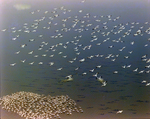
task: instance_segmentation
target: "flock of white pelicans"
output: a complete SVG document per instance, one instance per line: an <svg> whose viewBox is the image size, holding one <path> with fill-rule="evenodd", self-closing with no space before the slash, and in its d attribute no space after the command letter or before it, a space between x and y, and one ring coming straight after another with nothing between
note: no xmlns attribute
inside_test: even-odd
<svg viewBox="0 0 150 119"><path fill-rule="evenodd" d="M7 28L0 31L2 32L6 32L11 30L14 37L10 40L14 41L14 43L21 40L20 49L14 53L16 57L20 58L20 62L15 62L10 63L10 66L13 67L22 63L30 65L47 65L52 68L57 63L52 59L56 56L60 56L67 61L71 65L75 63L79 62L74 71L79 71L83 76L88 74L86 73L93 73L92 76L96 77L97 81L101 82L103 87L107 85L107 81L103 79L100 75L100 71L96 70L103 68L103 64L96 65L93 69L89 69L89 72L80 72L80 65L84 63L89 60L97 58L105 60L109 60L111 62L117 62L118 57L123 57L124 61L125 60L132 58L132 54L136 53L133 48L136 43L144 35L149 35L150 31L149 22L141 23L137 22L117 23L117 21L121 18L120 16L114 17L111 15L92 15L89 13L84 14L84 10L79 10L78 13L80 15L71 16L72 9L67 9L63 6L59 8L56 8L52 11L44 11L43 16L38 19L35 19L33 23L24 23L22 28L13 27L9 29ZM9 111L13 111L26 118L30 118L34 119L40 118L40 119L44 118L48 119L54 117L60 118L59 114L64 113L71 114L72 111L83 112L83 110L77 107L75 102L67 96L58 96L54 97L48 96L43 96L36 94L28 92L18 92L11 95L5 96L2 98L0 103L3 108ZM145 62L144 69L140 69L137 65L132 71L135 73L141 74L146 73L146 74L150 73L150 54L144 54L144 51L142 56L140 56L140 62ZM103 54L94 54L97 51L93 51L93 54L86 57L81 57L86 53L91 52L92 48L97 47L98 51L100 46L101 48L104 45L108 46L103 50L108 50L113 52L113 53ZM33 46L33 50L25 53L26 58L22 59L18 56L23 52L25 52L25 49L28 49L31 43L38 42L40 38L41 42L39 46ZM144 38L143 42L146 43L142 46L143 50L145 48L149 49L150 38L147 37L146 40ZM67 75L65 80L61 80L64 82L72 81L74 73L69 75ZM29 35L34 33L37 37L35 38L25 39L20 36ZM39 10L31 11L29 15L38 15L38 13L41 15L43 11ZM33 60L36 58L42 59L44 57L51 60L48 62L39 61L39 62ZM131 68L132 64L128 63L120 66L124 69ZM55 34L47 36L38 31L50 31L50 34ZM150 83L145 80L140 81L147 86L150 86ZM65 53L66 50L70 50L71 54L74 54L72 58L70 55ZM55 71L62 71L65 67L58 67ZM32 56L33 61L29 62L27 58L28 56ZM69 39L68 41L64 41L63 38L67 38L65 35L68 35ZM73 31L75 35L71 39L69 33L70 35ZM115 70L111 73L118 74L120 71ZM55 44L51 44L52 40L59 41ZM116 112L118 114L123 112L123 109ZM133 50L128 50L128 44ZM63 48L65 51L59 51L59 48ZM41 27L41 24L46 24L46 26ZM55 20L60 20L59 22L55 22ZM116 25L112 26L113 23L116 23ZM85 38L87 34L90 36ZM42 51L43 55L39 55ZM132 34L132 37L127 37ZM117 51L114 47L118 48ZM113 50L114 49L116 50L114 53ZM84 3L85 1L80 2ZM38 55L37 52L40 52ZM49 40L47 39L49 36ZM95 65L92 61L93 65ZM119 48L118 43L120 46ZM112 45L109 44L112 43Z"/></svg>
<svg viewBox="0 0 150 119"><path fill-rule="evenodd" d="M22 117L26 118L27 119L46 119L57 118L61 118L60 115L60 114L64 114L71 115L73 111L74 112L78 112L83 113L83 111L81 107L79 106L77 106L76 102L67 95L65 97L64 95L58 96L53 96L47 95L49 96L40 95L35 93L29 92L20 91L20 92L13 93L12 95L8 95L4 96L0 99L0 104L2 107L2 109L4 109L8 111L9 112L11 111L18 114Z"/></svg>

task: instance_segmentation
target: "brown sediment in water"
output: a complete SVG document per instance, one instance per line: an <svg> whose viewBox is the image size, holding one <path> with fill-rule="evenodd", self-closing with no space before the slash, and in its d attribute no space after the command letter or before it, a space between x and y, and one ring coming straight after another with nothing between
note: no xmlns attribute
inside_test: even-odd
<svg viewBox="0 0 150 119"><path fill-rule="evenodd" d="M22 91L20 92L14 93L11 95L7 95L0 98L0 103L1 107L9 112L11 111L15 113L16 113L22 117L24 117L30 119L35 119L33 118L40 119L47 119L55 117L56 118L61 118L59 115L65 113L63 114L71 115L73 111L74 112L82 112L84 111L80 108L82 107L77 106L76 102L67 95L65 97L64 95L58 96L52 96L48 95L48 96L36 94L37 93L27 92Z"/></svg>

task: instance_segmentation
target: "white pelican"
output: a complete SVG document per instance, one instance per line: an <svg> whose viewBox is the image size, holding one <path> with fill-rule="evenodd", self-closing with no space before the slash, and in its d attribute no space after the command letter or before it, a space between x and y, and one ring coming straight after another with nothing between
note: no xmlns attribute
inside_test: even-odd
<svg viewBox="0 0 150 119"><path fill-rule="evenodd" d="M15 63L11 64L9 65L11 66L15 66L17 64Z"/></svg>
<svg viewBox="0 0 150 119"><path fill-rule="evenodd" d="M63 69L62 67L57 69L58 71L59 69L59 71Z"/></svg>
<svg viewBox="0 0 150 119"><path fill-rule="evenodd" d="M146 83L148 81L144 80L140 83Z"/></svg>
<svg viewBox="0 0 150 119"><path fill-rule="evenodd" d="M78 61L80 62L80 63L85 61L85 58L82 59Z"/></svg>
<svg viewBox="0 0 150 119"><path fill-rule="evenodd" d="M137 68L133 70L133 72L137 72L138 68Z"/></svg>
<svg viewBox="0 0 150 119"><path fill-rule="evenodd" d="M117 71L115 71L112 73L116 74L119 72Z"/></svg>
<svg viewBox="0 0 150 119"><path fill-rule="evenodd" d="M27 44L23 44L22 46L21 44L21 48L25 48L23 47L27 46Z"/></svg>
<svg viewBox="0 0 150 119"><path fill-rule="evenodd" d="M43 62L39 62L38 64L43 64Z"/></svg>
<svg viewBox="0 0 150 119"><path fill-rule="evenodd" d="M106 80L105 82L104 80L101 76L100 77L96 77L98 81L102 83L102 86L106 86L107 84Z"/></svg>
<svg viewBox="0 0 150 119"><path fill-rule="evenodd" d="M120 110L116 112L116 114L120 114L123 113L123 110Z"/></svg>
<svg viewBox="0 0 150 119"><path fill-rule="evenodd" d="M146 86L149 86L150 84L150 83L147 83Z"/></svg>
<svg viewBox="0 0 150 119"><path fill-rule="evenodd" d="M34 52L32 51L27 54L32 54Z"/></svg>
<svg viewBox="0 0 150 119"><path fill-rule="evenodd" d="M32 62L28 64L32 65L35 64L33 63L35 62Z"/></svg>
<svg viewBox="0 0 150 119"><path fill-rule="evenodd" d="M25 59L26 60L21 60L22 64L23 63L27 60Z"/></svg>
<svg viewBox="0 0 150 119"><path fill-rule="evenodd" d="M54 62L49 62L50 66L54 65Z"/></svg>
<svg viewBox="0 0 150 119"><path fill-rule="evenodd" d="M74 75L70 75L66 76L67 79L61 81L61 82L65 82L72 81L73 80L72 76Z"/></svg>
<svg viewBox="0 0 150 119"><path fill-rule="evenodd" d="M19 51L17 52L15 52L15 54L19 54L21 52Z"/></svg>

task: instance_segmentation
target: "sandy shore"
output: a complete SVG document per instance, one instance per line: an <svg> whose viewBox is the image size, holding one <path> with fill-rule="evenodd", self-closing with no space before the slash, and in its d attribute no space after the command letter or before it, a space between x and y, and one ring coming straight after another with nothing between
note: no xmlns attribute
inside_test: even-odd
<svg viewBox="0 0 150 119"><path fill-rule="evenodd" d="M141 115L143 114L140 115L136 114L131 116L130 114L126 114L126 112L121 114L114 114L116 113L108 114L103 114L105 115L99 114L94 109L90 109L90 110L83 113L77 113L75 112L71 115L67 115L63 114L59 115L61 116L61 119L150 119L150 114L144 115L145 114ZM1 109L1 114L0 112L1 118L2 119L26 119L21 117L17 114L12 112L8 112L5 110Z"/></svg>

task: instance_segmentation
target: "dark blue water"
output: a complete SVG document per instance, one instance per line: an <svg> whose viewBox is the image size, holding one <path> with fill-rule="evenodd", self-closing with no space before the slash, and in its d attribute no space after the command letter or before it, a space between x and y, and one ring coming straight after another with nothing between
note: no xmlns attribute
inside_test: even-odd
<svg viewBox="0 0 150 119"><path fill-rule="evenodd" d="M2 15L3 20L1 29L7 29L5 32L1 31L2 36L1 41L1 86L1 96L9 95L19 91L24 91L47 95L68 95L72 98L83 108L84 112L83 114L74 114L71 116L62 115L62 118L80 118L84 119L111 118L129 118L135 117L140 118L145 117L149 117L149 109L150 103L149 86L144 86L147 84L140 83L144 80L149 81L150 74L148 72L150 69L144 67L149 65L146 61L142 61L142 59L150 59L150 43L148 40L149 36L148 32L144 32L149 28L150 21L149 14L150 9L148 5L149 1L107 1L103 2L86 0L84 4L79 1L59 1L53 2L48 1L42 2L38 0L36 4L32 1L25 1L22 3L31 5L31 8L26 10L16 10L12 5L19 3L16 1L3 4ZM105 87L101 87L101 83L97 81L93 75L97 73L107 81L107 85ZM13 114L2 111L2 119L5 119L12 115L16 118L20 118ZM61 82L67 75L73 75L73 81L63 83ZM63 31L62 19L68 18L67 22L64 22L68 31ZM59 8L64 5L64 9L71 10L71 12L65 12ZM45 19L41 21L36 25L32 26L36 22L35 20L44 18ZM141 26L142 33L136 36L133 35L140 29ZM70 27L74 24L75 19L79 20L75 28ZM30 32L25 34L24 30L25 30L24 26L26 26ZM123 110L123 114L115 114L119 110ZM131 30L130 34L123 37L128 30ZM51 38L58 35L59 33L63 35L62 37ZM36 32L32 32L35 26L38 26ZM11 40L18 35L20 36L15 41ZM79 60L83 59L85 57L85 62L80 63ZM91 41L95 35L98 40ZM91 46L91 48L84 50L85 46ZM54 62L53 66L49 66L49 62ZM51 13L55 8L57 8L56 13ZM9 65L16 62L16 65L12 67ZM121 68L124 66L132 65L128 68ZM110 21L107 16L107 15L112 15ZM36 39L33 42L29 42L29 39ZM28 44L23 48L19 47L24 44ZM100 69L95 67L99 65L103 66ZM106 58L110 53L113 57ZM115 21L112 21L119 16L120 18ZM20 61L26 59L25 64ZM31 51L33 51L32 55L27 54ZM138 68L137 73L132 71ZM124 27L120 32L116 34L122 27ZM124 47L126 48L121 51L118 50ZM16 33L12 32L13 26ZM49 43L45 46L42 42ZM59 16L55 18L55 14L59 14ZM94 29L98 24L99 26L96 30ZM118 73L114 75L114 71L118 71ZM20 51L19 55L14 53ZM28 64L34 62L33 66ZM61 71L56 70L62 67ZM94 69L94 72L90 72L91 69ZM144 73L138 73L143 70L144 70ZM80 14L79 10L84 10ZM54 17L52 21L49 17ZM93 24L90 26L85 26L88 24ZM49 49L54 45L55 45L53 49ZM38 50L41 46L43 50ZM42 56L44 54L48 55L46 57ZM145 54L147 58L142 58ZM41 66L39 62L44 62ZM83 75L84 71L88 74ZM50 55L54 55L54 57L49 57ZM69 63L69 61L74 61L73 63ZM43 13L48 10L47 14ZM38 54L37 58L33 57ZM93 58L89 58L87 57L94 56ZM40 8L40 12L36 11ZM34 15L30 13L34 11ZM107 25L107 29L103 28ZM134 29L130 27L134 25ZM134 45L130 44L134 41ZM64 45L56 45L60 43ZM129 58L125 58L125 56L129 56ZM101 43L101 46L96 44ZM75 54L80 52L80 55ZM94 55L99 55L98 58ZM102 20L99 22L95 20ZM78 31L83 30L82 33ZM77 71L74 69L79 68ZM105 26L105 22L108 22ZM26 25L23 23L29 23ZM118 26L115 29L114 26ZM109 35L105 35L109 32ZM38 35L44 35L41 37ZM108 46L114 46L111 48ZM68 56L65 58L62 56Z"/></svg>

